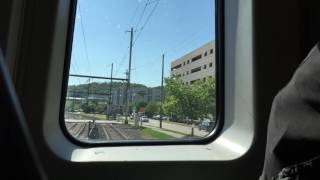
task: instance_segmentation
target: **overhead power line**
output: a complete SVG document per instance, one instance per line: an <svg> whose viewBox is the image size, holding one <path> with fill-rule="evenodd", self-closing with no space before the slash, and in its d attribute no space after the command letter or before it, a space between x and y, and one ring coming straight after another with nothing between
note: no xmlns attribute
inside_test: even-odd
<svg viewBox="0 0 320 180"><path fill-rule="evenodd" d="M117 70L115 73L115 75L119 75L118 74L120 70L120 66L121 68L123 64L129 54L129 46L128 48L127 46L126 51L123 57L121 58L118 69Z"/></svg>
<svg viewBox="0 0 320 180"><path fill-rule="evenodd" d="M88 63L89 74L92 75L91 71L91 67L89 57L87 46L87 43L85 33L83 22L82 18L83 18L81 10L80 1L78 3L78 7L80 16L80 20L82 32L83 39L84 41L84 45L85 49L86 59Z"/></svg>
<svg viewBox="0 0 320 180"><path fill-rule="evenodd" d="M139 7L139 2L134 11L134 14L133 14L131 19L130 22L133 22L131 23L132 25L134 21L136 17Z"/></svg>
<svg viewBox="0 0 320 180"><path fill-rule="evenodd" d="M140 36L146 26L150 20L152 16L159 4L160 0L157 0L156 4L151 11L148 16L145 22L141 28L140 27L140 31L137 35L136 38L133 43L134 46L136 42Z"/></svg>
<svg viewBox="0 0 320 180"><path fill-rule="evenodd" d="M147 6L150 4L148 4L150 0L147 0L147 1L144 6L143 10L137 23L135 27L138 28L141 22L141 20L142 20L147 8Z"/></svg>
<svg viewBox="0 0 320 180"><path fill-rule="evenodd" d="M136 31L139 30L138 34L134 40L132 46L134 46L136 42L141 35L142 32L150 20L158 5L160 1L161 0L156 0L152 1L148 0L145 4L144 8L141 14L136 27ZM142 20L148 5L153 4L153 3L157 3L155 5L147 17L146 20L141 27L142 28L138 28L139 25ZM120 61L119 67L118 68L115 73L116 76L119 73L120 69L121 68L126 58L128 57L129 53L129 47L127 47L124 55Z"/></svg>
<svg viewBox="0 0 320 180"><path fill-rule="evenodd" d="M154 1L149 1L148 4L149 5L154 3L160 0L152 0Z"/></svg>
<svg viewBox="0 0 320 180"><path fill-rule="evenodd" d="M120 62L119 67L115 73L116 76L119 73L120 69L120 68L123 64L125 59L126 59L129 54L129 47L127 47L124 55L121 59ZM137 28L140 24L143 18L150 0L147 0L147 1L144 6L143 11L142 11L140 16L137 22L137 25L135 26L136 28L137 30ZM131 21L132 21L132 25L133 27L135 17L137 13L138 7L139 9L139 3L134 12L134 13L133 17Z"/></svg>

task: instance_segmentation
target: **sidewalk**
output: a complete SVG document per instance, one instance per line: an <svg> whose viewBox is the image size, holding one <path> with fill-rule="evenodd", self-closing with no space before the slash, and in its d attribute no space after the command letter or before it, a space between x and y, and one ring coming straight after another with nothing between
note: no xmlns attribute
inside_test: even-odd
<svg viewBox="0 0 320 180"><path fill-rule="evenodd" d="M164 133L168 135L172 136L176 138L183 138L185 135L179 133L175 133L170 131L166 131L168 130L162 128L162 129L158 127L156 127L149 125L143 125L143 127L151 128L153 130Z"/></svg>
<svg viewBox="0 0 320 180"><path fill-rule="evenodd" d="M161 128L150 125L147 125L143 123L142 126L142 127L146 127L159 132L169 135L175 138L183 138L185 135L178 133L172 132L162 128L161 130ZM131 120L130 122L129 120L129 124L134 125L134 121Z"/></svg>

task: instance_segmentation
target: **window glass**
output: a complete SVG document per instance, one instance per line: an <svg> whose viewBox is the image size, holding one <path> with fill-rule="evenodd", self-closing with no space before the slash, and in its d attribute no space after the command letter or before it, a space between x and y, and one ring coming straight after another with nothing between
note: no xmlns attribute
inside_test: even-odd
<svg viewBox="0 0 320 180"><path fill-rule="evenodd" d="M216 125L216 81L214 68L209 68L205 71L207 63L211 67L216 57L213 51L215 44L215 9L213 0L110 0L106 1L96 0L78 0L76 13L72 47L72 52L64 114L64 119L67 131L76 139L87 142L101 142L131 140L153 140L200 139L206 137ZM202 56L202 53L210 48L210 54ZM194 9L202 9L195 13Z"/></svg>

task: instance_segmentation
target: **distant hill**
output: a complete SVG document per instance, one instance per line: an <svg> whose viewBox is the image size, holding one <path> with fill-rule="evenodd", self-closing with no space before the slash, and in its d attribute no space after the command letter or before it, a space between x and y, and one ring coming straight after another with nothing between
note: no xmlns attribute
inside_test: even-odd
<svg viewBox="0 0 320 180"><path fill-rule="evenodd" d="M69 85L68 88L68 96L77 97L86 97L88 93L89 85L89 84L80 84L78 85ZM101 83L94 82L90 84L90 94L104 94L109 93L110 83L105 83L107 82ZM126 87L126 83L122 82L113 82L112 84L112 88L113 90ZM133 88L147 88L146 86L142 84L138 84L132 83L131 86Z"/></svg>

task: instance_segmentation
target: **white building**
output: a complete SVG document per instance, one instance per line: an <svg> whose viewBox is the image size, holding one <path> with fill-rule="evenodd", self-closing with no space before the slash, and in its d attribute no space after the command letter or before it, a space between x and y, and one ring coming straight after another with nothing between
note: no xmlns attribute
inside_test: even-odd
<svg viewBox="0 0 320 180"><path fill-rule="evenodd" d="M210 77L213 77L215 74L215 45L214 41L212 41L195 50L187 54L176 60L171 63L171 74L180 77L184 83L188 84L192 84L194 82L198 80L204 80L204 81Z"/></svg>

